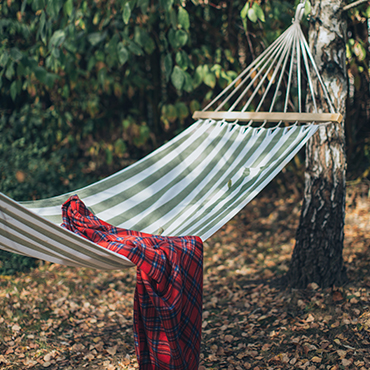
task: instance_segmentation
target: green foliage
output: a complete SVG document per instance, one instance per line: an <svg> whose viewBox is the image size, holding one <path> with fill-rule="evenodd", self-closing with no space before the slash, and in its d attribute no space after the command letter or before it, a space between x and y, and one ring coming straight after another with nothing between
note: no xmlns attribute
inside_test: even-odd
<svg viewBox="0 0 370 370"><path fill-rule="evenodd" d="M73 189L119 169L132 159L139 158L191 122L190 103L196 99L203 107L211 97L227 85L241 68L235 43L245 32L240 26L242 20L237 18L244 1L216 9L193 1L163 0L155 3L144 0L119 1L28 0L21 2L9 1L0 5L0 52L1 126L0 149L1 191L17 199L32 199L49 196ZM254 11L261 22L265 21L263 9L255 2L247 8ZM270 33L257 24L254 32ZM229 24L230 13L237 21ZM256 42L256 51L262 47Z"/></svg>
<svg viewBox="0 0 370 370"><path fill-rule="evenodd" d="M36 266L36 259L32 258L0 250L0 275L13 275L18 272L27 272L31 269Z"/></svg>

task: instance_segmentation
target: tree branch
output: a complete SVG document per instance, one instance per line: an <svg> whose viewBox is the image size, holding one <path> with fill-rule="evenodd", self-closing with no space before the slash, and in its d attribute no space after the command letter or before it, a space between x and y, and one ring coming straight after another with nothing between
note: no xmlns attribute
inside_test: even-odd
<svg viewBox="0 0 370 370"><path fill-rule="evenodd" d="M343 7L344 12L345 11L357 6L363 3L368 2L368 0L358 0L354 2Z"/></svg>

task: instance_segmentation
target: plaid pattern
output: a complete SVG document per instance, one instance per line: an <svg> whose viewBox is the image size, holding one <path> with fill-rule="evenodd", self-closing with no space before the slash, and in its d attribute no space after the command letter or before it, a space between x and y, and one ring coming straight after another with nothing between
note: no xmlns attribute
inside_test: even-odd
<svg viewBox="0 0 370 370"><path fill-rule="evenodd" d="M108 249L125 256L137 266L137 282L134 303L134 327L135 347L140 369L145 370L193 370L198 369L201 337L203 273L202 263L203 255L203 247L202 240L197 236L175 237L158 236L115 227L95 217L75 194L62 205L63 217L63 226L77 234L86 238Z"/></svg>

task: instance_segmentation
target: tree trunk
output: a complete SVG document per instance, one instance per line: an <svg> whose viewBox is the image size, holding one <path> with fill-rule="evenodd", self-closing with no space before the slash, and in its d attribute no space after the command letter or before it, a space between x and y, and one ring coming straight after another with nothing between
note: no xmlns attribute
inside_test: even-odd
<svg viewBox="0 0 370 370"><path fill-rule="evenodd" d="M306 146L306 159L305 190L301 216L296 238L296 242L287 276L289 285L296 288L306 288L309 283L314 282L323 287L338 286L343 284L346 280L346 272L342 257L344 234L345 200L345 174L346 168L344 122L344 117L342 123L322 126ZM309 43L318 68L331 97L334 106L345 118L345 112L347 92L346 51L345 44L346 22L342 17L342 8L344 4L341 0L311 0L312 8L309 35ZM326 109L325 102L321 98L321 106ZM314 83L318 91L317 78Z"/></svg>

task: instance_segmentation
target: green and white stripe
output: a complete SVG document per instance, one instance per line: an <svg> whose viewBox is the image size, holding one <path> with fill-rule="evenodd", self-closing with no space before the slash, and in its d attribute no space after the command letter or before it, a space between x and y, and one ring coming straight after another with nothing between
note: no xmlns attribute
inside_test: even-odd
<svg viewBox="0 0 370 370"><path fill-rule="evenodd" d="M119 255L108 251L73 234L56 225L61 223L61 206L70 195L77 194L88 207L100 218L116 226L151 233L163 228L163 235L197 235L205 240L218 230L262 190L291 159L317 130L318 125L294 126L287 128L278 127L269 129L248 127L222 122L200 120L169 142L133 165L101 181L76 191L53 198L19 204L0 194L0 248L54 262L77 266L87 266L103 269L116 269L131 266L131 262Z"/></svg>

